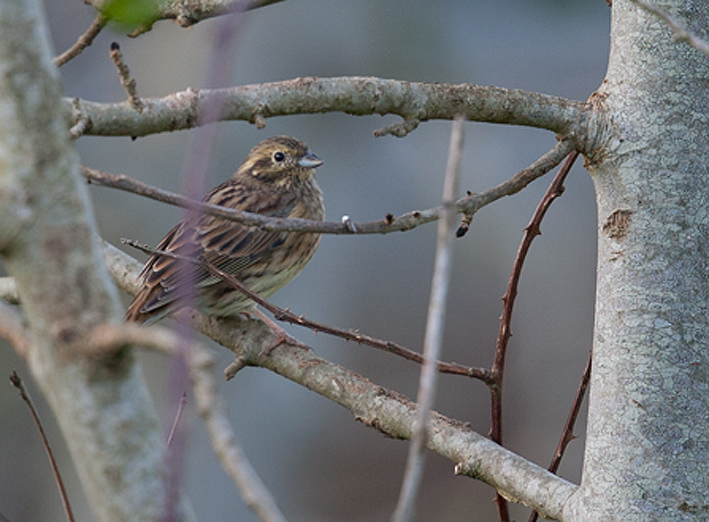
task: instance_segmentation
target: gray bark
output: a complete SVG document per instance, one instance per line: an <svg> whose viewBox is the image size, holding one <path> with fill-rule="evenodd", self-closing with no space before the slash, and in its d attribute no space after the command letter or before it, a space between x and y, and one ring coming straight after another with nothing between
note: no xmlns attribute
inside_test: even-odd
<svg viewBox="0 0 709 522"><path fill-rule="evenodd" d="M606 111L603 144L587 158L596 189L599 219L596 318L588 429L582 484L568 508L566 519L575 521L620 520L707 520L709 516L709 347L709 177L707 155L709 140L707 93L709 89L709 58L686 45L674 41L665 23L628 2L615 0L612 21L612 48L607 76L596 100L600 110ZM675 2L660 4L699 37L708 37L709 6L704 2Z"/></svg>

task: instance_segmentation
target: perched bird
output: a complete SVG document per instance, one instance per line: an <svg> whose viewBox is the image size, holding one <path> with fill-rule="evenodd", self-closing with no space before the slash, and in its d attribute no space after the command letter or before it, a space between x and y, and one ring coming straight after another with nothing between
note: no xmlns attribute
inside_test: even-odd
<svg viewBox="0 0 709 522"><path fill-rule="evenodd" d="M237 279L263 297L268 297L283 287L300 272L312 257L320 241L320 234L277 231L267 231L203 213L190 212L183 221L171 230L160 243L156 249L199 260L203 259ZM302 141L286 136L278 136L264 140L255 146L231 178L209 192L202 201L226 207L274 217L322 220L324 216L322 194L314 178L314 169L323 163ZM256 304L231 285L212 275L203 267L185 260L154 254L146 263L140 275L142 285L126 312L125 320L152 323L191 303L204 312L219 316L230 316L251 310Z"/></svg>

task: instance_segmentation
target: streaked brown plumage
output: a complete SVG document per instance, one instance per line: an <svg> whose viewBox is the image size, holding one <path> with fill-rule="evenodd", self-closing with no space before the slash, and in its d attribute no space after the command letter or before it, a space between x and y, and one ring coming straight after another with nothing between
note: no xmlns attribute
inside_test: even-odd
<svg viewBox="0 0 709 522"><path fill-rule="evenodd" d="M300 272L313 255L320 241L320 234L288 232L270 232L205 214L191 213L165 236L156 249L196 259L203 258L236 278L263 297L268 297L284 286ZM314 179L314 169L323 162L309 151L303 142L286 136L277 136L258 143L231 178L214 189L203 198L206 202L264 215L284 218L293 217L317 220L324 219L322 194ZM251 309L255 304L235 288L211 275L204 269L183 260L156 255L148 260L141 273L142 286L126 312L126 320L152 323L187 305L190 300L206 313L222 316L234 315Z"/></svg>

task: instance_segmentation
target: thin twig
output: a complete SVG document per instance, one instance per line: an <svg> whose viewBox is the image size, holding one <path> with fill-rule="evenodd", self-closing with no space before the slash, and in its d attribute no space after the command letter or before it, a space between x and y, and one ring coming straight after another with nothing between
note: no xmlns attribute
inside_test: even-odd
<svg viewBox="0 0 709 522"><path fill-rule="evenodd" d="M423 471L425 443L428 436L430 412L434 404L437 377L436 362L440 357L446 308L446 300L450 281L451 255L454 237L453 230L456 218L455 199L458 189L465 130L463 117L458 117L453 121L442 199L443 212L438 223L436 252L424 341L424 361L420 375L417 402L418 408L413 430L403 482L399 498L392 520L396 522L407 522L413 519L416 499Z"/></svg>
<svg viewBox="0 0 709 522"><path fill-rule="evenodd" d="M106 25L109 19L99 12L89 28L81 35L73 45L60 55L54 58L54 62L55 66L60 67L83 52L93 41L100 32Z"/></svg>
<svg viewBox="0 0 709 522"><path fill-rule="evenodd" d="M659 18L667 24L674 34L675 41L684 42L706 55L709 56L709 43L696 36L684 28L671 16L665 11L643 0L629 0L643 9Z"/></svg>
<svg viewBox="0 0 709 522"><path fill-rule="evenodd" d="M131 75L128 67L123 60L123 56L118 43L113 41L110 46L110 51L109 55L117 68L121 84L125 90L128 96L128 100L131 106L140 114L143 110L143 103L137 93L137 85L135 80Z"/></svg>
<svg viewBox="0 0 709 522"><path fill-rule="evenodd" d="M592 353L589 353L589 357L585 367L578 387L566 422L560 439L549 467L549 471L556 474L566 448L575 437L573 433L574 428L590 379L592 368ZM539 514L536 511L532 511L528 522L537 522Z"/></svg>
<svg viewBox="0 0 709 522"><path fill-rule="evenodd" d="M50 463L64 508L68 522L74 522L75 520L61 475L53 454L52 450L38 414L29 395L24 386L17 372L13 370L10 376L10 380L13 386L18 389L21 398L27 405L36 425L49 459Z"/></svg>
<svg viewBox="0 0 709 522"><path fill-rule="evenodd" d="M583 402L590 379L592 368L592 354L589 352L589 357L585 367L568 417L560 440L551 463L548 470L554 473L557 471L563 456L565 450L567 446L575 437L573 433L574 426L579 414L582 402Z"/></svg>
<svg viewBox="0 0 709 522"><path fill-rule="evenodd" d="M416 363L423 364L424 359L422 355L393 342L378 339L362 334L355 330L345 330L307 319L302 315L297 315L287 309L283 309L266 300L232 276L219 269L210 263L189 258L169 252L153 249L131 240L123 239L123 243L140 250L150 255L161 255L201 265L213 275L228 283L246 295L257 304L271 313L275 319L304 327L316 332L320 332L364 345L370 346L399 356ZM442 362L438 361L438 372L479 379L489 385L492 383L490 372L484 368L469 367L455 363Z"/></svg>
<svg viewBox="0 0 709 522"><path fill-rule="evenodd" d="M303 316L295 314L286 309L282 309L265 300L233 277L225 273L209 263L204 263L205 268L213 275L222 279L240 290L261 306L273 314L275 319L308 328L315 332L321 332L350 341L380 349L401 357L407 360L420 364L424 364L424 357L420 354L393 342L378 339L362 334L355 330L345 330L307 319ZM481 380L487 383L490 379L489 370L482 368L469 367L454 363L438 361L437 366L439 372L444 373L465 376Z"/></svg>
<svg viewBox="0 0 709 522"><path fill-rule="evenodd" d="M531 244L535 237L541 234L540 226L546 212L555 199L563 193L564 188L563 184L579 153L575 151L568 156L537 207L529 223L525 228L525 233L518 249L506 292L502 299L504 304L498 333L496 350L492 369L492 373L495 383L490 387L492 418L490 436L493 441L502 445L502 390L506 353L509 340L511 336L511 324L515 301L522 269ZM505 522L509 520L507 501L498 492L496 499L500 521Z"/></svg>
<svg viewBox="0 0 709 522"><path fill-rule="evenodd" d="M180 325L177 331L179 341L176 346L175 354L170 359L169 370L168 393L170 397L180 396L178 411L167 440L167 450L164 457L166 468L166 495L163 522L177 522L179 518L177 508L180 502L180 493L184 479L185 461L189 439L190 425L184 422L180 422L186 401L186 391L189 387L190 380L187 365L187 361L189 346L187 340L191 340L194 332L187 328Z"/></svg>
<svg viewBox="0 0 709 522"><path fill-rule="evenodd" d="M439 219L442 210L441 206L419 211L412 211L395 217L388 213L383 220L367 222L324 222L293 218L275 218L222 207L198 201L148 185L125 175L108 173L82 166L81 172L89 183L118 189L144 196L158 201L220 217L244 224L254 226L270 231L288 231L311 232L334 234L384 234L399 231L406 231ZM504 197L518 193L528 185L554 168L575 148L571 142L562 141L528 167L499 185L480 193L471 193L456 201L456 209L472 219L472 215L482 208Z"/></svg>

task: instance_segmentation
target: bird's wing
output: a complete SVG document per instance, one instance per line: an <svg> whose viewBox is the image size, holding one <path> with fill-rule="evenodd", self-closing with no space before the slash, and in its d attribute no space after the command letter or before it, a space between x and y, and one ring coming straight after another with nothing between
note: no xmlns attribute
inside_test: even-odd
<svg viewBox="0 0 709 522"><path fill-rule="evenodd" d="M161 242L156 249L199 261L201 257L223 271L237 277L248 267L270 255L274 248L282 244L286 236L284 232L263 230L213 216L203 214L189 217L171 230ZM147 313L176 300L182 295L187 295L193 286L204 287L217 283L220 279L211 275L206 269L188 261L162 255L155 255L148 261L141 274L145 286L154 289L141 307L142 312ZM287 218L295 205L295 199L286 194L260 194L258 198L245 197L239 208L249 211L256 210L262 214ZM191 226L191 219L197 222L195 226Z"/></svg>

